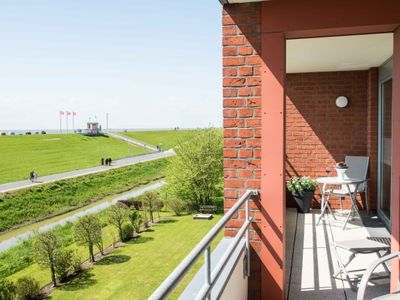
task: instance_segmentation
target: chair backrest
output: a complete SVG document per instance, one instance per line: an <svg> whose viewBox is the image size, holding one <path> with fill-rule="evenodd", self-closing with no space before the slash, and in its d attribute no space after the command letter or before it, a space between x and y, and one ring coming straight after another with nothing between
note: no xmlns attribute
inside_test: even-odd
<svg viewBox="0 0 400 300"><path fill-rule="evenodd" d="M395 253L389 254L380 258L370 265L364 274L360 283L357 295L357 300L364 300L365 291L370 278L373 272L376 268L379 265L395 258L400 259L400 252Z"/></svg>
<svg viewBox="0 0 400 300"><path fill-rule="evenodd" d="M346 178L350 178L367 179L367 176L369 164L369 157L367 156L346 156L345 158L345 162L349 168L346 171L344 177ZM363 184L359 186L358 191L363 192L365 191L365 184Z"/></svg>

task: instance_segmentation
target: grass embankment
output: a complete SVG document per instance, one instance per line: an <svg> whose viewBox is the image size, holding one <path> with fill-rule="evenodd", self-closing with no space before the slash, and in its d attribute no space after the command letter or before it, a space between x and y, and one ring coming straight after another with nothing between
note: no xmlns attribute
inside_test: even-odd
<svg viewBox="0 0 400 300"><path fill-rule="evenodd" d="M0 232L7 230L22 224L31 223L76 209L111 194L117 193L131 189L150 180L163 176L169 163L169 159L163 159L139 164L112 170L106 172L88 175L76 178L61 180L56 182L7 193L0 195Z"/></svg>
<svg viewBox="0 0 400 300"><path fill-rule="evenodd" d="M126 137L130 137L137 140L152 146L155 147L158 145L163 144L162 149L166 150L170 149L174 147L180 142L184 142L189 140L194 137L198 134L200 130L166 130L164 131L148 131L126 132L120 133L121 135L125 135Z"/></svg>
<svg viewBox="0 0 400 300"><path fill-rule="evenodd" d="M198 220L193 220L191 216L171 217L164 221L155 225L148 231L141 233L140 237L134 239L128 242L122 247L113 251L110 255L94 265L92 269L88 270L66 285L54 291L51 295L51 299L147 299L151 294L216 223L222 216L216 216L212 221ZM172 298L176 298L204 262L200 259L178 287ZM214 245L222 238L223 232L221 232Z"/></svg>
<svg viewBox="0 0 400 300"><path fill-rule="evenodd" d="M0 184L18 180L28 179L30 171L34 170L41 176L85 168L99 165L102 157L112 157L114 160L120 158L149 152L146 149L132 145L116 139L104 136L90 137L75 134L65 135L50 134L48 135L0 136L0 151L1 155Z"/></svg>

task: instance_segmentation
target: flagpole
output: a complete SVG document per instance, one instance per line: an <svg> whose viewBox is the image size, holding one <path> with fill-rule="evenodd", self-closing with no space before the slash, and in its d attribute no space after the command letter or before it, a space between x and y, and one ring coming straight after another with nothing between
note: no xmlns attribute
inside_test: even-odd
<svg viewBox="0 0 400 300"><path fill-rule="evenodd" d="M59 112L60 124L60 135L62 132L62 117L61 112Z"/></svg>
<svg viewBox="0 0 400 300"><path fill-rule="evenodd" d="M72 120L72 122L73 126L72 124L73 128L73 132L75 132L74 126L74 122L75 114L73 111Z"/></svg>
<svg viewBox="0 0 400 300"><path fill-rule="evenodd" d="M66 112L66 132L68 135L68 112Z"/></svg>

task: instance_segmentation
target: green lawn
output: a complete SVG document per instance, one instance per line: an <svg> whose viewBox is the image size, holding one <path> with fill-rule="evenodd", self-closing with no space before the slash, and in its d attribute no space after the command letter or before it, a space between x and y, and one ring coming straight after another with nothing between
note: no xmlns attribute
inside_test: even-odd
<svg viewBox="0 0 400 300"><path fill-rule="evenodd" d="M155 147L158 145L163 144L162 149L166 150L170 149L174 147L180 142L184 142L191 139L197 134L198 134L200 130L166 130L162 131L147 131L129 132L119 133L122 135L138 140L147 144Z"/></svg>
<svg viewBox="0 0 400 300"><path fill-rule="evenodd" d="M0 171L0 183L4 183L19 180L28 179L30 171L34 169L40 176L74 170L99 165L101 157L111 157L114 159L148 152L144 149L113 138L103 136L93 137L88 137L76 134L65 135L49 134L47 135L36 135L0 136L0 149L2 164Z"/></svg>
<svg viewBox="0 0 400 300"><path fill-rule="evenodd" d="M101 261L95 264L91 269L84 272L68 284L54 291L49 298L54 299L147 299L151 294L204 236L217 222L222 216L217 214L212 221L200 220L193 220L191 216L169 217L164 221L154 226L122 247L115 250ZM40 269L35 263L8 278L15 280L22 276L34 276L42 286L50 281L49 271ZM202 264L204 260L200 259L177 288L172 298L176 298ZM108 225L104 230L105 244L111 244L113 229ZM86 248L73 244L68 247L75 249L84 257L88 256ZM222 231L214 243L213 247L223 237Z"/></svg>
<svg viewBox="0 0 400 300"><path fill-rule="evenodd" d="M216 216L212 221L198 220L193 220L191 216L171 217L164 222L153 227L149 231L142 233L140 237L129 242L123 247L116 250L102 261L70 283L50 294L52 299L147 299L151 294L215 224L222 216ZM201 265L202 259L186 278L184 283L188 283L190 278ZM182 291L184 284L178 286L178 291ZM218 242L222 237L222 231L217 240Z"/></svg>

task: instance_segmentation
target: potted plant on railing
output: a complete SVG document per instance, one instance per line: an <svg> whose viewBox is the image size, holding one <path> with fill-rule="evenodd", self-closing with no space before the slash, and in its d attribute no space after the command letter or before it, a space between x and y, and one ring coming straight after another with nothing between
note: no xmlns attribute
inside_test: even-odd
<svg viewBox="0 0 400 300"><path fill-rule="evenodd" d="M295 201L297 205L297 212L307 213L310 211L311 203L314 193L318 185L314 180L307 176L300 177L302 178L295 177L287 181L287 188L292 194Z"/></svg>

